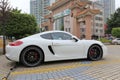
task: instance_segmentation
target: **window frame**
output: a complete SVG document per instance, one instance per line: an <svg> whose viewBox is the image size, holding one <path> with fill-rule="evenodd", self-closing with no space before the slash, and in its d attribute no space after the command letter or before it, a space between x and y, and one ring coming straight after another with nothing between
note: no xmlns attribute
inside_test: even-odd
<svg viewBox="0 0 120 80"><path fill-rule="evenodd" d="M53 32L49 33L41 34L40 37L47 40L68 40L72 40L72 35L67 33L61 32ZM60 39L54 39L53 34L57 35L56 34L58 33L62 35L62 38ZM66 37L66 39L65 39L63 35L67 35L66 36L71 37L67 39L68 38ZM47 38L46 35L49 35L50 38ZM45 36L45 37L44 38L44 36Z"/></svg>

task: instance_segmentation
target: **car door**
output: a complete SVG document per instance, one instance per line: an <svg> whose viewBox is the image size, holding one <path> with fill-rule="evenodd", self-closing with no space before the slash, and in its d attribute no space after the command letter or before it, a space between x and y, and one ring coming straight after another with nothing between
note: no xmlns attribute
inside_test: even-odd
<svg viewBox="0 0 120 80"><path fill-rule="evenodd" d="M117 39L118 43L119 45L120 43L120 38Z"/></svg>
<svg viewBox="0 0 120 80"><path fill-rule="evenodd" d="M53 39L52 43L52 47L54 52L57 57L72 58L79 58L83 57L84 53L83 55L84 51L84 46L82 42L78 40L76 43L72 38L72 37L73 36L66 33L60 32L56 32L51 34Z"/></svg>

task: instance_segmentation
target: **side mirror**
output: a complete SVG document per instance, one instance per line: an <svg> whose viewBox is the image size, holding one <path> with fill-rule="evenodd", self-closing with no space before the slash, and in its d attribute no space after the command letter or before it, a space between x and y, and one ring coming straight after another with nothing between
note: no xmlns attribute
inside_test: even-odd
<svg viewBox="0 0 120 80"><path fill-rule="evenodd" d="M76 42L78 41L78 38L75 36L73 36L72 39L73 40Z"/></svg>

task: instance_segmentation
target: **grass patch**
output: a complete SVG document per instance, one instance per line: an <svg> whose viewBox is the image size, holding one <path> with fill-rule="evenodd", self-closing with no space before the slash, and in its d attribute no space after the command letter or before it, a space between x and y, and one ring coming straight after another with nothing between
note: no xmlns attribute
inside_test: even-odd
<svg viewBox="0 0 120 80"><path fill-rule="evenodd" d="M105 38L100 38L99 42L100 41L103 43L111 43L111 40L109 40Z"/></svg>

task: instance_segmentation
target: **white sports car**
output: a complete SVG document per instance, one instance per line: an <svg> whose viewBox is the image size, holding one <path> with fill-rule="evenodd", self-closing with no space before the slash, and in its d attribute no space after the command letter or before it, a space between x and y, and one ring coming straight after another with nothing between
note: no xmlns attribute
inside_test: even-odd
<svg viewBox="0 0 120 80"><path fill-rule="evenodd" d="M32 67L32 66L36 66L43 62L50 61L61 60L74 59L87 58L91 60L99 60L103 57L104 57L107 52L107 47L100 42L95 40L79 40L78 38L67 32L61 31L48 31L46 32L40 33L24 38L11 43L6 47L6 57L11 60L14 61L18 62L22 62L24 65Z"/></svg>

